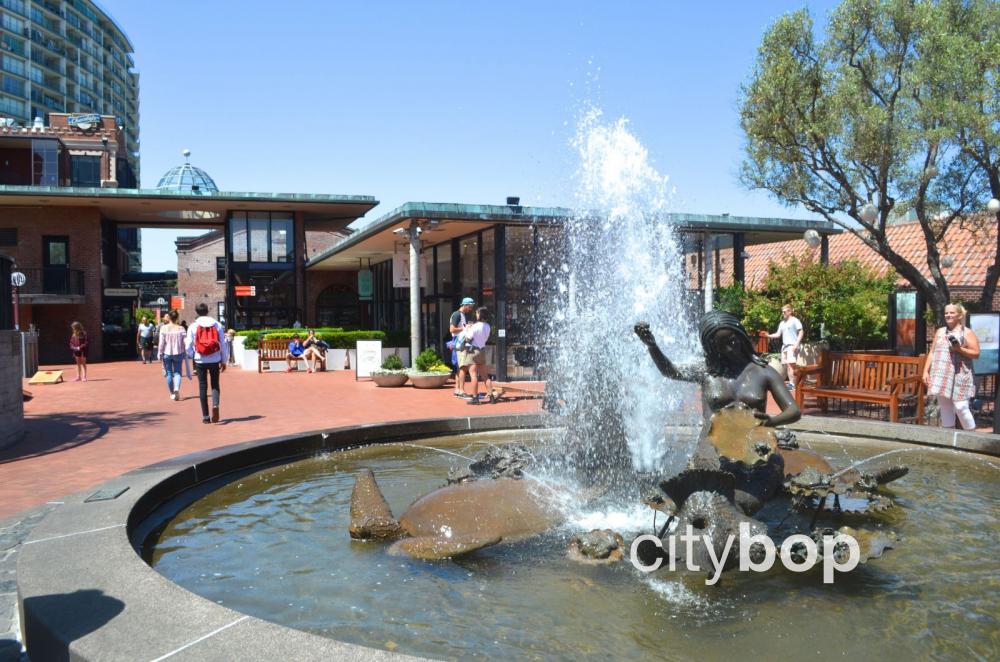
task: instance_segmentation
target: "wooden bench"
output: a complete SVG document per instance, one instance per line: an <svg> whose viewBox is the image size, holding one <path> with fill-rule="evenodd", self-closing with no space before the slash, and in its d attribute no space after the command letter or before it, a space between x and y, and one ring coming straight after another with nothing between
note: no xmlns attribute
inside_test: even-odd
<svg viewBox="0 0 1000 662"><path fill-rule="evenodd" d="M868 353L823 352L817 365L797 366L795 399L801 410L806 395L813 395L824 412L827 407L827 399L840 399L888 406L890 421L895 422L899 420L898 408L900 403L914 403L916 408L916 423L922 423L924 418L924 400L926 388L922 380L923 369L926 355L913 357Z"/></svg>
<svg viewBox="0 0 1000 662"><path fill-rule="evenodd" d="M260 373L266 370L270 371L270 362L282 362L287 363L288 350L288 346L291 341L290 339L264 339L259 341L258 352L258 372ZM319 359L317 365L317 371L321 371L325 369L325 359ZM306 369L308 364L303 356L295 358L293 362L297 365L298 361L302 361Z"/></svg>

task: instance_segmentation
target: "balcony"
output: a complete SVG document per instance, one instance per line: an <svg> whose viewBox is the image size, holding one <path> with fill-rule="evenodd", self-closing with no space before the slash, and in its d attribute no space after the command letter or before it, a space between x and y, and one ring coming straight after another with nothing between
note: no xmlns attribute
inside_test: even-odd
<svg viewBox="0 0 1000 662"><path fill-rule="evenodd" d="M17 268L17 270L26 275L26 284L19 289L19 295L23 303L79 304L84 303L85 291L85 273L83 269L77 269L62 267L51 267L35 268Z"/></svg>

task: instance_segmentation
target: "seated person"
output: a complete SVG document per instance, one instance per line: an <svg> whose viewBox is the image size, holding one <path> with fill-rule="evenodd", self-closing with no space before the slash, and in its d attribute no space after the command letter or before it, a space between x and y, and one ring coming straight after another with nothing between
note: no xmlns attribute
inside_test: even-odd
<svg viewBox="0 0 1000 662"><path fill-rule="evenodd" d="M315 331L309 330L306 339L303 344L304 351L302 355L306 362L307 366L307 372L311 373L315 371L317 362L325 367L325 352L330 346L324 341L317 338Z"/></svg>
<svg viewBox="0 0 1000 662"><path fill-rule="evenodd" d="M288 346L288 351L286 355L286 360L288 364L286 371L290 371L297 367L297 360L305 360L303 356L305 350L303 345L299 338L299 334L294 334L291 341Z"/></svg>

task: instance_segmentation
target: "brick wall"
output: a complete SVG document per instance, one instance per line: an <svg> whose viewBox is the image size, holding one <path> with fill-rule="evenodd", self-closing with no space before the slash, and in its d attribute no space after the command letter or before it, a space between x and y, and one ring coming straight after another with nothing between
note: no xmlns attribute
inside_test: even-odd
<svg viewBox="0 0 1000 662"><path fill-rule="evenodd" d="M91 340L90 360L102 360L101 308L103 288L101 272L101 221L99 210L76 207L60 207L48 206L44 208L14 207L0 208L0 227L18 229L18 247L6 247L5 252L12 257L20 269L39 269L43 266L42 241L43 236L67 236L69 240L69 268L83 270L85 304L81 305L22 301L20 312L21 323L24 328L33 322L39 330L39 358L42 363L66 363L71 361L67 348L70 325L73 321L80 321L87 330Z"/></svg>
<svg viewBox="0 0 1000 662"><path fill-rule="evenodd" d="M185 297L185 308L181 313L182 318L192 322L196 318L195 305L204 302L209 306L210 315L217 316L217 303L225 301L225 282L216 281L216 258L225 256L225 238L220 233L216 239L194 247L189 250L177 249L178 271L177 289L179 295Z"/></svg>
<svg viewBox="0 0 1000 662"><path fill-rule="evenodd" d="M20 333L13 331L0 331L0 449L18 443L23 436L24 430L20 342Z"/></svg>

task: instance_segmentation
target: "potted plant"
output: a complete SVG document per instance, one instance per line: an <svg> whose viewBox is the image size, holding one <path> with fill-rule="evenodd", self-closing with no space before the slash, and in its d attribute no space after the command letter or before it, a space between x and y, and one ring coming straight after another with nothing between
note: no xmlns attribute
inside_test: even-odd
<svg viewBox="0 0 1000 662"><path fill-rule="evenodd" d="M244 370L256 372L258 368L259 341L262 334L258 331L240 331L237 337L243 339L242 345L243 349L241 353L239 366Z"/></svg>
<svg viewBox="0 0 1000 662"><path fill-rule="evenodd" d="M405 384L409 377L399 356L393 354L385 358L381 365L381 368L371 372L371 376L376 386L383 387L399 387Z"/></svg>
<svg viewBox="0 0 1000 662"><path fill-rule="evenodd" d="M408 371L409 379L415 388L440 388L447 382L451 375L451 368L444 364L434 348L430 347L426 349L417 356L415 363L415 368Z"/></svg>

